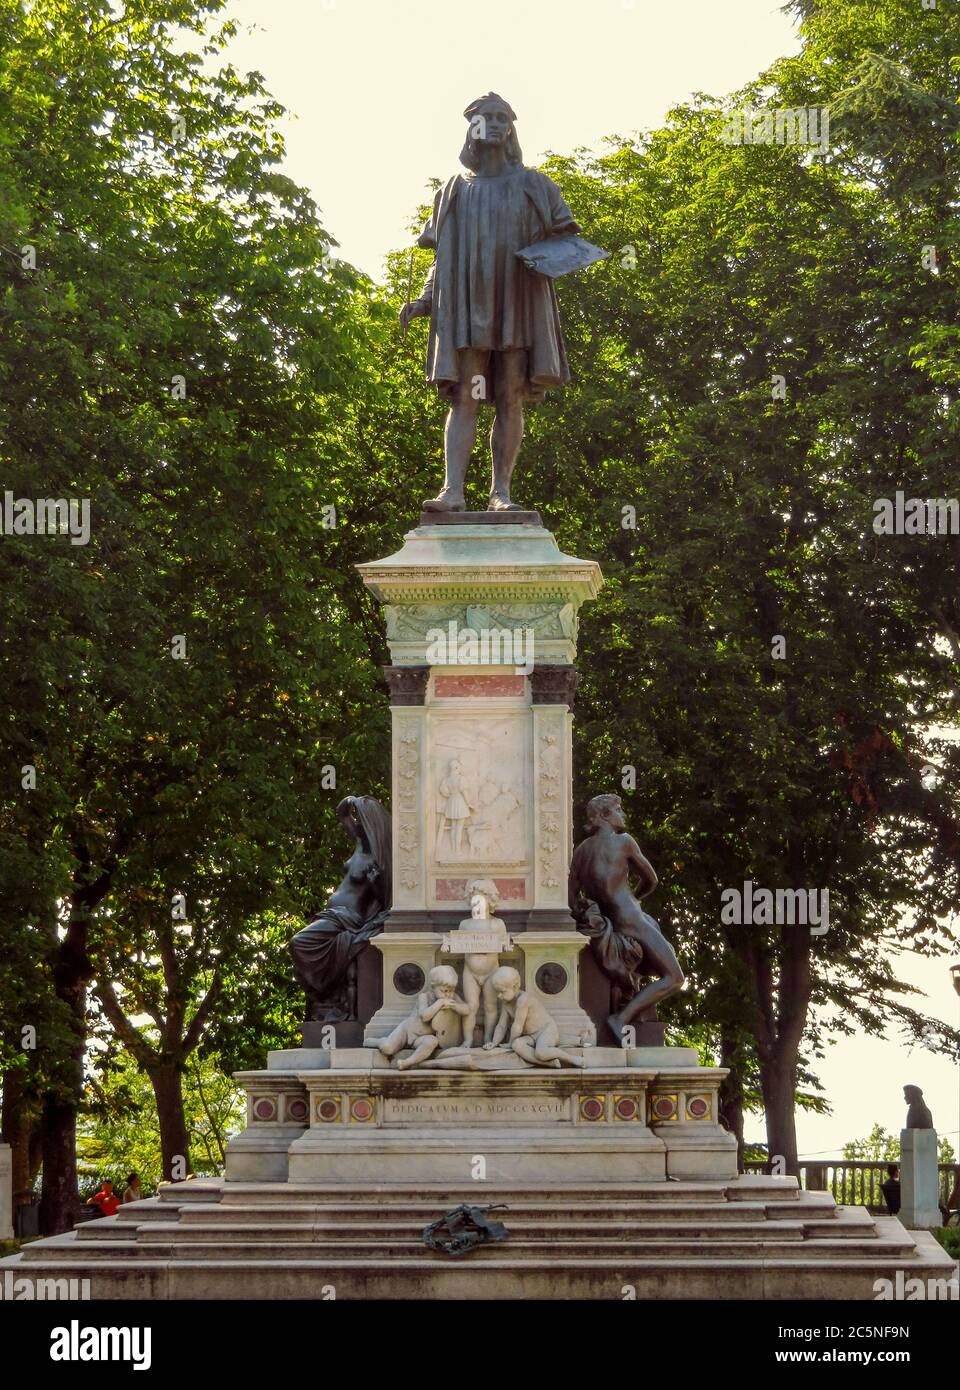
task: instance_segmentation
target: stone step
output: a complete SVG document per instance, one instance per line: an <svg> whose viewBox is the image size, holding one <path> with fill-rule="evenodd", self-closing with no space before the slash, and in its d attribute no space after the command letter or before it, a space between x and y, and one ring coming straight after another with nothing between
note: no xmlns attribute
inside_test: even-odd
<svg viewBox="0 0 960 1390"><path fill-rule="evenodd" d="M424 1201L439 1202L447 1209L461 1203L482 1203L506 1201L547 1201L561 1205L617 1201L674 1202L691 1199L705 1203L726 1203L732 1201L797 1201L801 1195L794 1178L764 1178L715 1183L700 1182L612 1183L599 1190L596 1185L551 1184L549 1191L537 1186L488 1182L454 1186L448 1183L396 1184L373 1184L223 1183L218 1196L210 1187L206 1196L190 1192L190 1201L218 1201L224 1206L257 1204L281 1206L306 1200L316 1203ZM160 1201L178 1201L185 1188L196 1184L172 1184L161 1188ZM804 1194L804 1198L817 1197L832 1202L829 1194Z"/></svg>
<svg viewBox="0 0 960 1390"><path fill-rule="evenodd" d="M72 1233L80 1243L92 1240L99 1241L129 1242L135 1240L140 1224L148 1224L143 1222L122 1221L116 1216L86 1221L76 1226Z"/></svg>
<svg viewBox="0 0 960 1390"><path fill-rule="evenodd" d="M548 1240L583 1236L643 1238L667 1234L683 1238L737 1238L745 1236L792 1238L871 1239L877 1234L873 1220L835 1218L829 1221L785 1220L702 1220L693 1222L674 1218L665 1213L663 1219L628 1222L595 1218L581 1219L577 1212L562 1220L543 1220L536 1217L499 1213L510 1231ZM150 1223L138 1229L135 1239L142 1245L155 1240L216 1240L226 1244L247 1239L280 1240L285 1241L348 1238L389 1239L399 1232L420 1232L436 1217L434 1213L386 1212L378 1222L360 1222L353 1218L292 1221L277 1225L258 1220L239 1221L226 1225L209 1222Z"/></svg>
<svg viewBox="0 0 960 1390"><path fill-rule="evenodd" d="M666 1232L654 1236L568 1239L533 1239L517 1232L507 1242L480 1246L467 1257L472 1262L498 1261L527 1262L551 1258L561 1266L577 1260L601 1258L631 1260L663 1258L770 1260L791 1259L808 1264L836 1260L891 1258L905 1263L915 1259L915 1247L909 1237L844 1240L803 1240L797 1237L755 1237L751 1239L677 1238ZM82 1256L94 1265L102 1261L126 1263L157 1260L222 1262L261 1260L282 1264L298 1260L331 1261L418 1259L447 1261L449 1257L425 1248L418 1231L378 1240L356 1238L271 1242L267 1239L232 1243L227 1249L220 1240L153 1239L149 1244L134 1246L110 1242L85 1244ZM68 1242L48 1245L45 1259L53 1264L76 1259L76 1246Z"/></svg>
<svg viewBox="0 0 960 1390"><path fill-rule="evenodd" d="M255 1240L267 1243L314 1242L347 1240L390 1241L399 1238L419 1238L427 1222L420 1220L391 1219L380 1224L375 1233L355 1222L285 1223L281 1230L261 1223L237 1225L227 1228L199 1223L153 1223L139 1231L136 1243L142 1249L157 1242L179 1244L194 1242L215 1243L224 1249L238 1242ZM615 1240L670 1238L694 1239L703 1242L714 1239L763 1238L800 1241L804 1239L804 1225L800 1222L733 1222L695 1224L671 1221L648 1222L628 1227L617 1221L566 1222L561 1225L548 1225L540 1221L511 1221L506 1223L511 1234L556 1243L571 1238L593 1238ZM857 1226L852 1234L864 1240L874 1233Z"/></svg>
<svg viewBox="0 0 960 1390"><path fill-rule="evenodd" d="M571 1221L605 1220L627 1226L641 1224L649 1220L672 1220L694 1225L703 1222L738 1222L746 1220L837 1220L837 1208L806 1208L794 1203L773 1205L740 1203L699 1207L693 1205L645 1203L629 1204L585 1203L574 1206L517 1202L490 1213L492 1218L505 1221L532 1220L561 1225ZM227 1209L197 1204L178 1213L180 1223L186 1226L201 1224L226 1230L236 1225L260 1224L276 1228L290 1224L350 1222L376 1225L398 1219L418 1220L424 1225L439 1218L450 1208L436 1202L370 1203L359 1202L318 1206L307 1204L285 1207L255 1205Z"/></svg>
<svg viewBox="0 0 960 1390"><path fill-rule="evenodd" d="M500 1255L482 1260L436 1258L426 1251L415 1258L340 1260L287 1259L281 1262L259 1259L229 1260L119 1260L99 1266L74 1244L75 1255L27 1266L20 1255L3 1260L0 1268L14 1277L88 1278L93 1300L263 1299L340 1300L454 1300L639 1301L716 1299L719 1295L730 1300L791 1299L876 1299L878 1279L894 1280L899 1269L909 1277L936 1281L946 1291L956 1265L928 1232L917 1232L914 1257L810 1258L802 1246L798 1258L722 1259L700 1255L694 1258L603 1258L558 1260L553 1256L516 1263Z"/></svg>
<svg viewBox="0 0 960 1390"><path fill-rule="evenodd" d="M114 1218L97 1218L92 1224L107 1220L116 1221L120 1226L128 1223L141 1224L150 1220L169 1220L171 1211L178 1211L197 1205L219 1205L219 1195L215 1189L204 1192L202 1203L196 1195L187 1200L162 1199L158 1197L143 1199L137 1202L122 1205Z"/></svg>

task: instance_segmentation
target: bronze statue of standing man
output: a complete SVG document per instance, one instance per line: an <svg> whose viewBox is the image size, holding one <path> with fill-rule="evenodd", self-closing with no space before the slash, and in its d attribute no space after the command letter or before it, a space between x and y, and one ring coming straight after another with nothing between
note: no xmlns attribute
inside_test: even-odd
<svg viewBox="0 0 960 1390"><path fill-rule="evenodd" d="M580 231L556 184L546 175L523 166L512 107L493 92L468 105L463 115L471 123L460 158L469 172L452 177L436 196L432 214L417 244L435 250L435 260L419 298L403 307L400 318L404 332L413 317L430 316L426 377L451 404L444 433L445 484L437 497L424 502L424 511L464 511L464 481L476 438L479 405L492 405L495 413L491 432L492 478L488 511L520 510L510 497L510 483L523 435L523 404L570 380L552 278L529 269L515 253L552 236Z"/></svg>

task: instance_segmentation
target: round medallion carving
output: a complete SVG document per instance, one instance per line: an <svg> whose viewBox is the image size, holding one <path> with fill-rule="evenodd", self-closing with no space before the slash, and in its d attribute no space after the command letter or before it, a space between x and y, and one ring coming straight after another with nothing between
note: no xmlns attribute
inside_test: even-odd
<svg viewBox="0 0 960 1390"><path fill-rule="evenodd" d="M395 988L400 995L411 996L417 994L423 989L425 982L425 977L423 969L415 963L409 962L398 966L393 975L393 983Z"/></svg>
<svg viewBox="0 0 960 1390"><path fill-rule="evenodd" d="M555 995L561 993L566 986L568 981L567 972L563 966L555 962L549 962L541 965L536 973L535 979L537 987L541 992L547 995Z"/></svg>
<svg viewBox="0 0 960 1390"><path fill-rule="evenodd" d="M660 1095L654 1099L652 1107L653 1114L656 1119L664 1121L675 1118L676 1114L676 1102L672 1097L665 1095Z"/></svg>

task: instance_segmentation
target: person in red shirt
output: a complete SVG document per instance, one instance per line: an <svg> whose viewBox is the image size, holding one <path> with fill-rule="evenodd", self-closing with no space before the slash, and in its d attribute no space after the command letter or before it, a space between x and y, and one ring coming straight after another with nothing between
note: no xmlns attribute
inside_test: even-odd
<svg viewBox="0 0 960 1390"><path fill-rule="evenodd" d="M104 1180L99 1191L87 1200L86 1205L98 1205L103 1216L112 1216L117 1212L121 1200L114 1194L111 1180Z"/></svg>

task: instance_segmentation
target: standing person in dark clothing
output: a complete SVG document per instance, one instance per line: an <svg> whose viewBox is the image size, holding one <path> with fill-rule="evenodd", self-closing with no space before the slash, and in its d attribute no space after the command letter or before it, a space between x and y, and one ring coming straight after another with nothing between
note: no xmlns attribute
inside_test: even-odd
<svg viewBox="0 0 960 1390"><path fill-rule="evenodd" d="M470 126L460 158L468 172L453 176L436 195L431 216L417 243L435 252L435 260L419 297L400 311L403 331L415 317L430 317L426 378L451 405L444 431L445 483L438 496L422 503L427 512L457 512L465 510L464 485L478 427L478 406L482 403L495 408L491 434L492 476L487 511L520 510L510 495L511 480L524 431L524 403L543 399L547 391L571 379L552 278L527 269L517 253L534 243L580 230L557 185L542 172L524 166L515 127L516 113L502 97L491 92L471 103L463 113Z"/></svg>
<svg viewBox="0 0 960 1390"><path fill-rule="evenodd" d="M901 1207L901 1188L898 1165L892 1163L887 1165L887 1179L881 1185L881 1189L889 1215L897 1215Z"/></svg>

